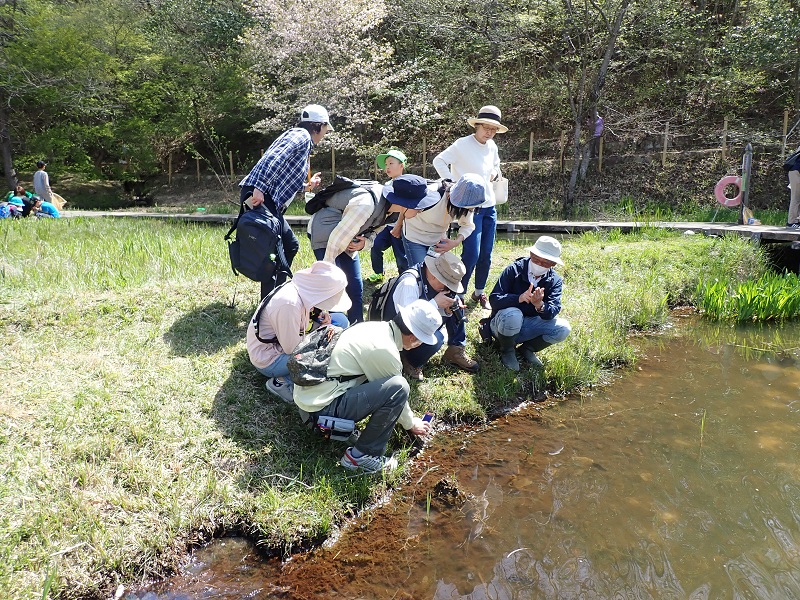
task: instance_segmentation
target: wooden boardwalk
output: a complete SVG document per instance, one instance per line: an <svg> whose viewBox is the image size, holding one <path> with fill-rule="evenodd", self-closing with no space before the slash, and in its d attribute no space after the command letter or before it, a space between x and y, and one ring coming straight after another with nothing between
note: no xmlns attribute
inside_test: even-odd
<svg viewBox="0 0 800 600"><path fill-rule="evenodd" d="M524 233L577 234L592 231L602 231L619 230L626 233L649 227L654 227L714 236L735 235L749 238L759 243L790 243L793 249L800 249L800 231L778 226L758 225L739 225L732 223L688 222L658 222L654 221L640 222L610 222L602 221L594 222L572 221L512 221L502 220L497 223L497 232L508 233ZM143 218L211 223L231 224L236 215L230 214L208 214L200 212L184 213L167 213L143 211L63 211L62 216L66 218L91 217ZM286 216L287 223L296 227L305 227L310 217L302 216Z"/></svg>

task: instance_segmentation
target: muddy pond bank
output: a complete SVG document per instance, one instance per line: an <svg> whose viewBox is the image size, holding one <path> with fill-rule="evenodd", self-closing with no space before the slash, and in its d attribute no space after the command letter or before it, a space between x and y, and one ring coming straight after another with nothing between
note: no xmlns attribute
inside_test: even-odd
<svg viewBox="0 0 800 600"><path fill-rule="evenodd" d="M795 597L800 595L800 453L800 325L738 329L693 322L679 334L648 341L640 365L607 388L548 408L531 404L485 426L439 435L411 467L406 484L385 504L365 511L332 543L280 565L258 563L251 545L223 539L197 553L184 576L126 596L130 598L468 598L651 597ZM219 545L235 549L226 556Z"/></svg>

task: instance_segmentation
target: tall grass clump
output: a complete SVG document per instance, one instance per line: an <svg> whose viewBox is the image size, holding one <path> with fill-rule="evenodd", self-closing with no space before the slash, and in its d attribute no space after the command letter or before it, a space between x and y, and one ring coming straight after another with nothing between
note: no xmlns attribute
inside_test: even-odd
<svg viewBox="0 0 800 600"><path fill-rule="evenodd" d="M697 290L697 304L705 316L712 319L733 321L741 323L759 321L786 320L800 317L800 278L794 273L779 274L768 272L757 278L738 282L725 278L699 282Z"/></svg>

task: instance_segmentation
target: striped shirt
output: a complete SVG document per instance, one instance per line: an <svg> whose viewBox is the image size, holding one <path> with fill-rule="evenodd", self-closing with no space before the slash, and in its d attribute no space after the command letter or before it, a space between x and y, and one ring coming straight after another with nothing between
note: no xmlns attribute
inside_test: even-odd
<svg viewBox="0 0 800 600"><path fill-rule="evenodd" d="M296 193L304 189L309 167L309 156L314 145L308 131L302 128L291 128L279 136L272 144L246 177L239 183L240 187L251 186L269 195L278 209L282 209L290 203Z"/></svg>

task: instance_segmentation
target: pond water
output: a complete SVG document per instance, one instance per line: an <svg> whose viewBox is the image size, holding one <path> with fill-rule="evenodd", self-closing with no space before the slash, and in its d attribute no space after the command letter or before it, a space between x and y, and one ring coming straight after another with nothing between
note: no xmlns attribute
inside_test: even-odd
<svg viewBox="0 0 800 600"><path fill-rule="evenodd" d="M645 356L634 370L601 390L548 407L530 405L487 426L451 435L442 432L415 462L405 485L390 503L364 512L333 544L280 565L259 562L252 547L242 540L224 539L196 552L184 576L126 595L128 599L205 598L401 598L465 599L634 598L800 598L800 325L739 329L690 321L679 333L643 343Z"/></svg>

